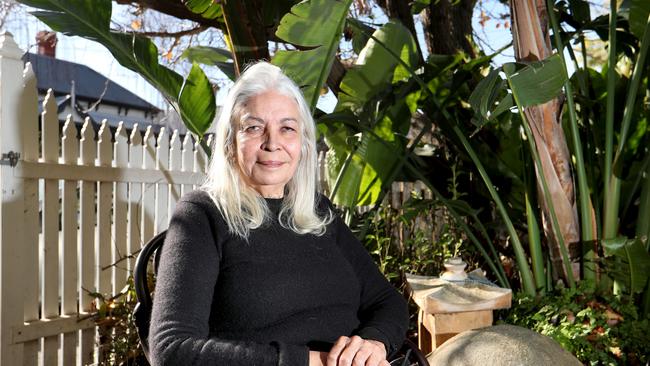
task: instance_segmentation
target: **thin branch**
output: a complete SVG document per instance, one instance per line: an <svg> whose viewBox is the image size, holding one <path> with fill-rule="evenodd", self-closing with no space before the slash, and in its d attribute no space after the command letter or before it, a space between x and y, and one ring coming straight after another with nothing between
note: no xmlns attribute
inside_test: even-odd
<svg viewBox="0 0 650 366"><path fill-rule="evenodd" d="M189 35L193 35L198 34L208 29L208 26L200 25L191 29L175 32L156 31L144 32L134 32L135 34L147 37L178 38Z"/></svg>

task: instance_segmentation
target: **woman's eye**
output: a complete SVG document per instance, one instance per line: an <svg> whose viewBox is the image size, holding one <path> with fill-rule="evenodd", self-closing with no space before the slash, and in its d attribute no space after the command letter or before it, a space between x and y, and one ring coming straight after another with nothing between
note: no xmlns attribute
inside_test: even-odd
<svg viewBox="0 0 650 366"><path fill-rule="evenodd" d="M291 127L285 126L284 128L283 126L283 131L288 132L292 132L296 131L295 129Z"/></svg>
<svg viewBox="0 0 650 366"><path fill-rule="evenodd" d="M248 133L252 133L261 131L261 127L256 125L251 125L253 126L249 126L245 127L244 131Z"/></svg>

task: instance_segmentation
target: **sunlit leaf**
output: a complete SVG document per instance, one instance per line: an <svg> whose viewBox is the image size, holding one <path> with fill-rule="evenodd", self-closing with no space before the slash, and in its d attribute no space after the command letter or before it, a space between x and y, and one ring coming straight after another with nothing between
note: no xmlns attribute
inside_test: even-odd
<svg viewBox="0 0 650 366"><path fill-rule="evenodd" d="M311 107L315 108L321 89L324 85L329 74L340 41L348 10L353 0L310 0L298 4L292 7L290 12L283 17L277 30L276 35L285 41L295 45L311 49L304 51L279 51L274 56L272 62L280 67L294 80L301 86L305 97Z"/></svg>
<svg viewBox="0 0 650 366"><path fill-rule="evenodd" d="M221 71L232 80L236 80L235 66L232 58L232 54L229 50L205 46L196 46L194 47L190 47L185 50L181 56L183 58L187 58L189 61L218 67L220 71Z"/></svg>
<svg viewBox="0 0 650 366"><path fill-rule="evenodd" d="M560 93L567 79L565 68L560 57L556 54L544 60L529 65L517 71L513 64L505 64L503 67L504 72L510 76L510 85L512 92L518 100L522 107L526 107L545 103L557 97Z"/></svg>
<svg viewBox="0 0 650 366"><path fill-rule="evenodd" d="M209 0L184 0L183 2L186 7L191 11L196 14L200 15L206 19L215 19L221 17L223 14L223 10L221 5L219 1Z"/></svg>
<svg viewBox="0 0 650 366"><path fill-rule="evenodd" d="M184 122L185 121L204 123L199 125L186 123L189 130L202 136L202 132L207 131L214 118L216 113L215 102L214 98L198 97L206 88L211 88L209 80L196 63L194 63L190 72L182 87L179 100L179 103L184 107L181 109Z"/></svg>
<svg viewBox="0 0 650 366"><path fill-rule="evenodd" d="M386 87L396 79L402 79L409 74L403 72L403 67L398 66L398 61L386 49L397 55L408 65L412 67L416 66L417 60L417 54L415 42L409 31L400 22L392 21L387 23L381 28L374 32L373 36L377 41L370 39L359 55L353 68L348 71L341 83L341 92L337 109L348 108L358 108ZM379 45L376 41L380 42L384 45Z"/></svg>

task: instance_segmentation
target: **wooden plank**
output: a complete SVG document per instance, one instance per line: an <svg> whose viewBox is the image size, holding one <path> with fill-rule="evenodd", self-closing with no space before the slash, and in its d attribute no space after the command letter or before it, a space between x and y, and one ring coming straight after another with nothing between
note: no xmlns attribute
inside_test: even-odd
<svg viewBox="0 0 650 366"><path fill-rule="evenodd" d="M43 319L31 322L27 322L20 326L12 327L12 343L23 343L38 339L42 337L49 337L58 335L62 333L70 333L77 330L93 328L95 323L92 317L86 315L70 314L71 315L62 316L50 319Z"/></svg>
<svg viewBox="0 0 650 366"><path fill-rule="evenodd" d="M24 219L25 227L38 229L24 230L24 239L23 252L24 256L22 278L23 285L21 289L24 295L23 316L23 321L34 321L39 319L39 259L39 206L38 179L28 179L22 179L24 191ZM23 154L22 158L26 161L38 161L39 157L38 114L38 95L36 87L37 83L31 64L27 62L23 74L23 84L19 107L19 118L15 124L22 127ZM38 365L38 352L40 348L40 339L23 343L23 365Z"/></svg>
<svg viewBox="0 0 650 366"><path fill-rule="evenodd" d="M193 145L191 134L187 133L183 140L182 147L181 170L188 173L193 174L194 168L194 149L193 151L194 143ZM181 188L181 196L193 190L192 184L184 183Z"/></svg>
<svg viewBox="0 0 650 366"><path fill-rule="evenodd" d="M193 166L194 172L198 172L202 173L206 172L206 155L204 151L202 146L197 142L194 143L194 159ZM199 184L194 184L192 189L197 189Z"/></svg>
<svg viewBox="0 0 650 366"><path fill-rule="evenodd" d="M68 179L82 181L117 182L140 183L154 184L158 182L173 182L179 184L185 184L192 185L202 183L205 173L183 172L173 171L165 172L157 170L153 166L149 169L135 168L102 167L88 166L79 166L60 163L28 162L20 161L14 169L14 175L19 178Z"/></svg>
<svg viewBox="0 0 650 366"><path fill-rule="evenodd" d="M92 298L88 295L88 291L96 291L97 287L95 271L95 225L96 221L95 200L96 183L83 180L80 184L80 217L78 249L80 256L80 274L79 307L81 312L89 312L93 310ZM85 166L94 165L96 155L95 132L89 119L87 117L81 130L80 153L80 164ZM94 363L94 349L95 329L82 331L79 348L82 364Z"/></svg>
<svg viewBox="0 0 650 366"><path fill-rule="evenodd" d="M113 182L99 182L97 196L97 245L96 249L98 277L98 291L103 294L107 295L112 293L112 251L113 247L112 242L111 214L113 193ZM103 120L98 134L97 153L97 165L109 167L112 163L113 155L110 128L106 120ZM106 362L106 356L99 347L98 354L99 363Z"/></svg>
<svg viewBox="0 0 650 366"><path fill-rule="evenodd" d="M112 260L114 264L112 271L113 276L112 281L112 294L122 289L128 278L130 266L128 261L127 236L127 216L128 194L128 183L116 182L113 203L113 236L114 240ZM128 139L125 128L122 122L120 122L116 131L114 147L114 166L128 168Z"/></svg>
<svg viewBox="0 0 650 366"><path fill-rule="evenodd" d="M143 244L153 237L154 231L155 199L155 182L145 182L142 195L142 220L141 227ZM150 125L148 126L145 133L143 143L143 169L155 169L155 137Z"/></svg>
<svg viewBox="0 0 650 366"><path fill-rule="evenodd" d="M179 135L178 130L174 130L172 136L170 145L169 170L172 171L182 171L182 156L180 136ZM168 217L171 217L171 214L176 206L181 194L181 184L170 184L169 197L169 206Z"/></svg>
<svg viewBox="0 0 650 366"><path fill-rule="evenodd" d="M142 183L138 182L131 182L129 187L128 220L129 224L127 234L129 242L129 253L134 253L140 249L143 244L141 235L142 211ZM129 150L129 160L128 164L129 168L142 168L143 156L142 136L136 124L133 129L130 137ZM135 260L131 259L129 267L132 271L135 264Z"/></svg>
<svg viewBox="0 0 650 366"><path fill-rule="evenodd" d="M167 227L168 223L169 197L169 185L164 182L158 182L156 186L155 223L154 234L164 231ZM162 171L169 171L169 136L166 129L162 127L158 136L156 152L156 168Z"/></svg>
<svg viewBox="0 0 650 366"><path fill-rule="evenodd" d="M59 211L59 180L51 179L45 179L44 184L43 211L42 210L43 233L41 286L42 300L42 318L51 318L59 316ZM41 129L42 153L42 160L46 162L57 162L59 158L59 127L57 106L54 95L50 88L43 102L43 111L41 115L42 125ZM45 366L58 364L59 337L51 336L44 339L43 348L43 362Z"/></svg>
<svg viewBox="0 0 650 366"><path fill-rule="evenodd" d="M77 231L78 223L77 208L78 204L77 193L78 181L66 180L63 182L62 211L62 222L63 242L60 248L60 253L62 273L62 289L61 312L63 316L74 314L77 312L78 295L77 240L78 235ZM77 163L79 152L79 143L76 126L70 115L69 115L63 128L62 149L62 157L64 162L70 164ZM76 332L64 333L61 358L64 365L72 365L76 363L76 353L77 341Z"/></svg>
<svg viewBox="0 0 650 366"><path fill-rule="evenodd" d="M98 239L96 251L97 255L98 285L98 291L103 294L108 294L112 291L111 280L112 248L111 216L113 189L113 184L110 182L98 182L97 205L97 235ZM99 139L97 145L97 166L111 166L113 157L110 128L106 120L104 120L101 125L98 135Z"/></svg>

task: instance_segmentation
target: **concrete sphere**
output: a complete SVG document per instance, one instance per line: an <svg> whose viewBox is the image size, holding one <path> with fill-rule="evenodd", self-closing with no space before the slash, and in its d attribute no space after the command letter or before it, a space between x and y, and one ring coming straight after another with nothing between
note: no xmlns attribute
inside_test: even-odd
<svg viewBox="0 0 650 366"><path fill-rule="evenodd" d="M554 366L574 365L581 366L581 362L551 338L525 328L511 325L498 325L463 332L451 338L427 357L432 366L444 365L451 366L499 366L530 365L541 366L545 365Z"/></svg>

